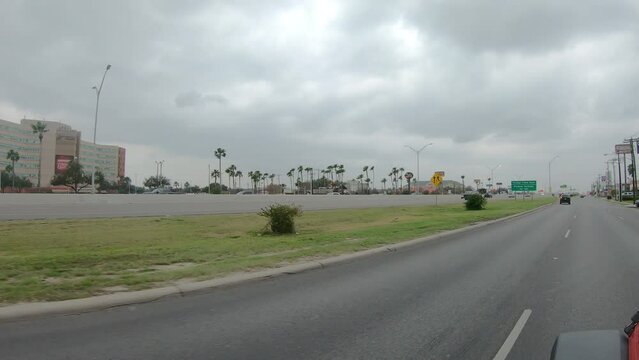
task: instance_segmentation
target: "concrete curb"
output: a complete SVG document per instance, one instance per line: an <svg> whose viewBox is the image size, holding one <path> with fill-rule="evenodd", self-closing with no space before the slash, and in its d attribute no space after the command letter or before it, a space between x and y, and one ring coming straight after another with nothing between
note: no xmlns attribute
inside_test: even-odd
<svg viewBox="0 0 639 360"><path fill-rule="evenodd" d="M396 251L400 249L418 245L422 243L463 233L493 224L506 221L536 212L553 205L552 203L523 212L494 220L486 221L460 228L443 232L425 237L401 242L396 244L387 245L354 253L340 255L322 259L262 270L256 272L232 274L228 276L197 282L171 285L164 287L138 291L117 293L86 298L49 302L28 303L18 304L0 307L0 322L47 315L73 314L101 310L114 307L154 301L172 295L182 295L186 293L219 287L235 285L283 275L300 273L305 271L319 269L377 254Z"/></svg>

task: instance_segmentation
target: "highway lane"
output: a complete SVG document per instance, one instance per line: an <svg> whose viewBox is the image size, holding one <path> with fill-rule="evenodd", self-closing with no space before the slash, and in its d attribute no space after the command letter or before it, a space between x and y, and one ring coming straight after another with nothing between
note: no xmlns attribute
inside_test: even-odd
<svg viewBox="0 0 639 360"><path fill-rule="evenodd" d="M621 328L638 307L639 279L639 211L594 199L575 199L572 206L554 205L532 214L443 239L318 270L189 295L80 315L57 316L0 324L0 359L348 359L352 358L371 359L493 359L526 309L532 311L507 359L547 359L555 336L562 331L601 328Z"/></svg>
<svg viewBox="0 0 639 360"><path fill-rule="evenodd" d="M89 194L0 194L0 220L16 220L66 218L82 218L184 215L225 214L255 212L271 203L293 203L301 206L306 210L319 210L414 205L426 205L450 203L462 203L461 197L457 195L419 196L353 195L342 196L322 195L212 195L205 194L195 195L164 195Z"/></svg>

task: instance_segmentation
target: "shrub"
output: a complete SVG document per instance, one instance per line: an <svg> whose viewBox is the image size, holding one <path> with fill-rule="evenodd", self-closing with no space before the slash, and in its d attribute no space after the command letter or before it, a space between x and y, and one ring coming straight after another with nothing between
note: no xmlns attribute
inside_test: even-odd
<svg viewBox="0 0 639 360"><path fill-rule="evenodd" d="M295 231L294 217L299 216L302 214L301 208L293 205L274 204L261 209L258 215L266 217L268 220L267 227L269 227L273 233L280 234L285 234L294 233Z"/></svg>
<svg viewBox="0 0 639 360"><path fill-rule="evenodd" d="M471 194L473 195L468 195L466 198L465 206L467 210L481 210L485 208L486 203L486 199L480 194Z"/></svg>

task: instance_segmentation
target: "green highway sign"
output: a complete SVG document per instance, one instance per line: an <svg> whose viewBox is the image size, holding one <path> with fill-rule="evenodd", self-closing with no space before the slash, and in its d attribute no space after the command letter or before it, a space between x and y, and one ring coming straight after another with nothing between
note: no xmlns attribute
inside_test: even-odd
<svg viewBox="0 0 639 360"><path fill-rule="evenodd" d="M528 180L524 181L512 181L511 184L511 191L516 192L537 191L537 184L536 180Z"/></svg>

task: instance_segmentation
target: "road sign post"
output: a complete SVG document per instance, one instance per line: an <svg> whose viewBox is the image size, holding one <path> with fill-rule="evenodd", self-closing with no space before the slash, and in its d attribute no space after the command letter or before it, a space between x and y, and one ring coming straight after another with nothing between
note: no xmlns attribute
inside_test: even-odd
<svg viewBox="0 0 639 360"><path fill-rule="evenodd" d="M443 178L444 177L440 174L444 172L435 172L431 178L431 181L433 185L437 188L442 182ZM437 205L437 191L435 191L436 197L436 204L434 205Z"/></svg>
<svg viewBox="0 0 639 360"><path fill-rule="evenodd" d="M511 190L516 193L519 192L531 192L534 194L537 190L537 184L536 180L526 180L522 181L511 181ZM533 198L531 194L531 199Z"/></svg>

